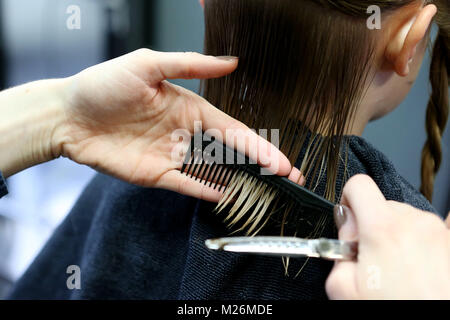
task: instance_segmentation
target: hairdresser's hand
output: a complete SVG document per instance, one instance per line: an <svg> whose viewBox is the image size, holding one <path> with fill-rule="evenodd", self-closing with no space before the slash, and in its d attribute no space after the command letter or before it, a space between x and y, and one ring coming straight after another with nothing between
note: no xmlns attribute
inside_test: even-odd
<svg viewBox="0 0 450 320"><path fill-rule="evenodd" d="M339 235L340 240L359 240L359 253L357 262L340 262L336 263L326 283L326 289L330 299L450 299L450 233L445 222L433 214L421 211L408 205L390 201L386 201L376 184L367 176L358 175L352 178L344 188L342 203L350 208L354 213L347 212L344 217L337 217L336 222L340 226Z"/></svg>
<svg viewBox="0 0 450 320"><path fill-rule="evenodd" d="M191 138L186 139L181 150L179 140L173 140L172 135L176 129L184 129L191 135L194 131L194 121L202 121L203 130L216 129L225 135L225 130L230 129L242 140L244 135L252 139L252 144L247 144L247 148L253 150L259 146L258 161L279 174L287 175L292 168L287 158L265 140L259 137L244 125L218 110L201 97L190 91L169 83L166 79L185 78L183 79L221 77L234 71L238 63L236 58L227 57L219 58L193 53L163 53L142 49L124 56L90 68L66 80L65 103L64 107L65 115L63 123L57 130L52 143L54 154L66 156L79 163L84 164L134 184L167 189L207 200L216 201L221 197L218 192L182 175L179 170L184 159L179 153L187 149ZM173 158L174 150L178 152L178 156Z"/></svg>

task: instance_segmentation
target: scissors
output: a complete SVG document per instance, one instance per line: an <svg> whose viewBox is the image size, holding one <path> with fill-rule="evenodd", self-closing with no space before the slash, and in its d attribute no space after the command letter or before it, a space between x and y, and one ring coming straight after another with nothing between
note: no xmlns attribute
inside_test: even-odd
<svg viewBox="0 0 450 320"><path fill-rule="evenodd" d="M256 237L230 237L215 239L209 239L205 241L206 247L212 250L226 251L231 252L263 255L287 257L309 257L335 261L353 261L357 260L358 250L358 242L354 241L344 241L324 238L316 239L307 239L292 237L254 236ZM336 205L334 208L334 215L336 219L344 214L344 211L351 212L351 209L343 205Z"/></svg>
<svg viewBox="0 0 450 320"><path fill-rule="evenodd" d="M254 237L233 237L214 239L209 239L205 241L206 247L212 250L226 251L231 252L273 256L288 257L310 257L336 261L352 261L356 260L358 251L358 242L353 242L343 241L323 238L317 239L305 239L293 237L271 237L258 236Z"/></svg>

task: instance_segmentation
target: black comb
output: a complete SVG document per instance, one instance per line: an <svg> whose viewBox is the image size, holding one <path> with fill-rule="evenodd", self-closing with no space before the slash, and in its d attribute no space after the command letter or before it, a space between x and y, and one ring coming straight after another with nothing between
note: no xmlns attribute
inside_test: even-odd
<svg viewBox="0 0 450 320"><path fill-rule="evenodd" d="M277 190L280 198L284 203L292 203L294 208L300 208L303 213L307 208L309 212L315 212L326 213L332 216L335 204L284 177L268 174L268 171L237 151L230 148L221 142L203 133L196 133L192 139L191 144L180 172L185 173L193 179L198 180L211 187L220 191L225 188L234 176L240 172L244 172L262 182Z"/></svg>

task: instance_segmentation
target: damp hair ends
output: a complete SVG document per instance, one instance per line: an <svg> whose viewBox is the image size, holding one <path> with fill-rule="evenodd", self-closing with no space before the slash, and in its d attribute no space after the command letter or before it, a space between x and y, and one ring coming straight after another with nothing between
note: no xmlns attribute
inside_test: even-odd
<svg viewBox="0 0 450 320"><path fill-rule="evenodd" d="M254 129L279 129L280 143L279 148L294 164L303 146L307 146L300 168L307 180L306 187L314 192L322 179L326 179L326 187L321 195L334 202L338 201L340 195L335 192L338 180L344 182L346 177L338 177L338 167L345 164L345 142L343 136L366 88L373 60L374 37L366 25L366 15L362 18L346 15L330 7L324 7L311 1L285 0L210 0L205 2L205 53L212 55L233 55L239 57L239 65L236 71L223 78L202 81L203 96L211 103ZM256 234L268 220L276 197L273 190L264 190L262 185L241 177L234 177L228 189L231 193L223 197L218 209L223 211L228 203L232 205L226 220L231 227L241 220L248 234Z"/></svg>
<svg viewBox="0 0 450 320"><path fill-rule="evenodd" d="M205 4L205 54L239 56L239 65L236 71L223 78L202 80L202 94L212 104L254 129L279 129L280 149L294 164L304 147L300 169L307 179L306 188L319 193L330 201L337 202L346 179L347 150L344 133L351 127L354 114L373 77L374 50L379 31L367 29L367 8L371 5L378 5L384 12L415 3L415 0L313 0L207 0ZM439 77L433 81L433 105L427 117L428 145L424 151L422 172L437 172L441 136L445 125L448 114L448 96L439 92L448 87L448 5L445 1L434 1L439 10L440 44L433 62L438 65ZM226 194L219 205L218 210L231 209L226 219L231 227L240 221L254 235L268 220L277 197L272 195L273 190L262 190L262 186L244 177L234 177ZM423 186L430 187L433 181L423 179ZM318 191L317 186L325 184L325 188ZM261 205L259 199L265 199Z"/></svg>

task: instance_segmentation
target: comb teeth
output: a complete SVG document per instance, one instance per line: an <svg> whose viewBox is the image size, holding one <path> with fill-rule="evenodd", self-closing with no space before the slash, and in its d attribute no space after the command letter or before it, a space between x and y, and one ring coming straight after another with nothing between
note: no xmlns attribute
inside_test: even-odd
<svg viewBox="0 0 450 320"><path fill-rule="evenodd" d="M235 172L237 171L234 165L218 164L212 159L212 155L195 146L192 152L188 153L180 171L196 181L199 181L207 185L209 181L209 187L215 189L219 187L218 191L220 191L227 186Z"/></svg>
<svg viewBox="0 0 450 320"><path fill-rule="evenodd" d="M287 178L262 173L262 168L237 151L230 148L219 141L204 138L203 133L194 136L182 167L181 172L202 183L220 191L225 190L223 197L215 211L219 213L227 208L230 208L228 223L237 228L237 232L247 229L247 233L256 234L267 224L270 218L271 223L281 224L282 230L288 220L300 225L305 225L303 219L315 221L318 212L332 217L334 204L291 181ZM236 223L240 222L245 219L239 227ZM197 144L198 138L201 144Z"/></svg>
<svg viewBox="0 0 450 320"><path fill-rule="evenodd" d="M226 188L228 184L236 173L245 169L235 164L250 163L247 158L239 153L226 147L223 143L212 138L204 139L207 136L200 132L194 136L182 166L181 171L194 180L199 181L209 186L220 191ZM219 158L213 156L214 151ZM226 162L232 160L231 165ZM201 140L201 144L196 143ZM220 159L220 163L216 162Z"/></svg>
<svg viewBox="0 0 450 320"><path fill-rule="evenodd" d="M187 170L181 171L191 178L205 184L203 185L208 185L214 189L218 188L219 192L226 187L234 175L238 170L233 166L222 165L218 165L215 163L208 163L207 161L199 160L201 162L190 165L186 165Z"/></svg>

